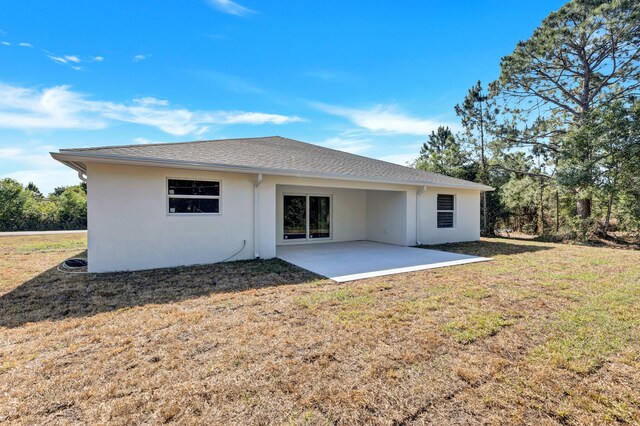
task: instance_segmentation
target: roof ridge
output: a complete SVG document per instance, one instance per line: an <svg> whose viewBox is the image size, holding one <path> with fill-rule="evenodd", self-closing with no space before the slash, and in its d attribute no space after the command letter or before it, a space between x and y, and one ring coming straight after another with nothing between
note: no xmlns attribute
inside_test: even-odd
<svg viewBox="0 0 640 426"><path fill-rule="evenodd" d="M64 152L75 151L92 151L104 149L121 148L143 147L175 145L184 144L194 144L225 141L245 140L264 139L275 139L273 138L289 139L278 135L272 136L251 137L239 138L233 138L215 139L191 141L167 142L159 142L147 144L137 144L115 145L111 145L95 147L77 148L60 149L59 152L66 151Z"/></svg>

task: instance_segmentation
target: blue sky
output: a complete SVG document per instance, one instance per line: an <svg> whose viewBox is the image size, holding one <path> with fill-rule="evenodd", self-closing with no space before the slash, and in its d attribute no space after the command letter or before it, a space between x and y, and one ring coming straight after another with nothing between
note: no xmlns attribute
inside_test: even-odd
<svg viewBox="0 0 640 426"><path fill-rule="evenodd" d="M260 1L254 0L116 1L22 1L4 2L0 22L0 176L35 182L46 194L56 186L78 183L75 173L49 158L48 152L59 148L279 135L403 164L416 157L426 136L439 125L459 126L453 108L479 78L486 84L499 76L499 58L510 53L518 41L527 38L546 15L560 7L565 1L541 1L485 0L449 2L421 1Z"/></svg>

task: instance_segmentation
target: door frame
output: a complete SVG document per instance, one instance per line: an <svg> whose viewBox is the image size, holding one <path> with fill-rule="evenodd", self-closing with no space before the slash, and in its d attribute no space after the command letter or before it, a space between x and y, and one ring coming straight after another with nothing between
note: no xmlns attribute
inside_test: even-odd
<svg viewBox="0 0 640 426"><path fill-rule="evenodd" d="M281 222L282 228L278 239L281 244L301 244L320 243L333 240L333 194L310 192L283 192L281 197L282 215L278 220ZM306 196L305 207L305 238L294 239L290 240L284 238L284 198L287 196ZM309 198L311 197L322 197L329 198L329 237L309 238L310 228L309 217L310 205Z"/></svg>

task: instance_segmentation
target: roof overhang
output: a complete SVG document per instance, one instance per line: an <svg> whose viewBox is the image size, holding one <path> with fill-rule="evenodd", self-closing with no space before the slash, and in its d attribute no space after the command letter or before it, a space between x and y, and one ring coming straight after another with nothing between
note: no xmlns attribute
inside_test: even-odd
<svg viewBox="0 0 640 426"><path fill-rule="evenodd" d="M58 152L50 152L51 156L58 161L79 172L86 173L87 169L86 163L101 163L140 166L173 168L254 174L261 174L280 176L318 178L387 184L393 184L413 186L428 186L487 191L494 191L492 187L480 184L468 182L472 185L459 185L430 181L411 181L374 178L340 174L318 173L279 169L259 168L240 166L163 159L90 154L75 152L66 152L62 150Z"/></svg>

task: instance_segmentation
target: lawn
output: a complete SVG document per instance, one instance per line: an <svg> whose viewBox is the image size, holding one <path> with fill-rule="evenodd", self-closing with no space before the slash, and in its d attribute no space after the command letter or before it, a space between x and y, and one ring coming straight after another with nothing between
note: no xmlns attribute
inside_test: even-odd
<svg viewBox="0 0 640 426"><path fill-rule="evenodd" d="M640 423L640 252L502 239L444 246L448 250L493 257L494 261L363 280L339 285L277 260L242 262L130 273L95 275L66 275L54 270L58 262L85 249L85 235L55 235L39 237L0 237L0 423L37 424L113 423L120 424L173 422L183 424L520 424L573 424Z"/></svg>

